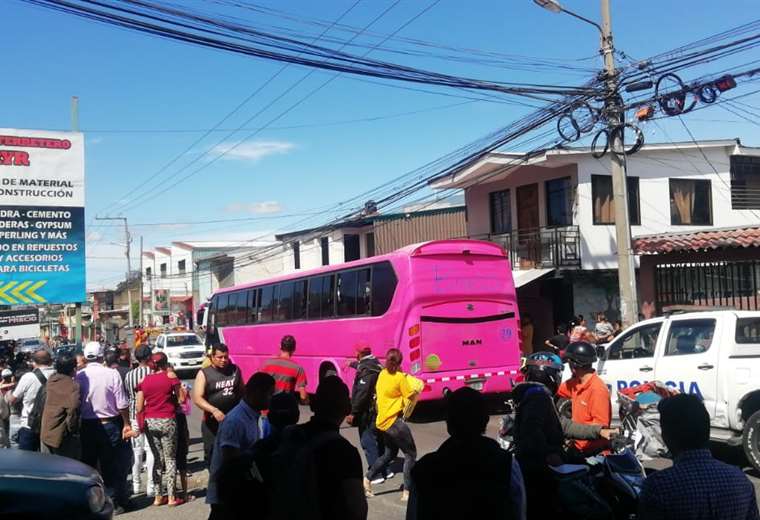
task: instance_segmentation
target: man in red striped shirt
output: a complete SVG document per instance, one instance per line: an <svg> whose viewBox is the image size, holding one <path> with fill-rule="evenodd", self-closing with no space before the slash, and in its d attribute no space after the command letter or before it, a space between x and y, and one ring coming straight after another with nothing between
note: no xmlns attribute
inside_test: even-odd
<svg viewBox="0 0 760 520"><path fill-rule="evenodd" d="M288 392L298 392L303 403L307 402L308 398L306 389L307 381L304 369L298 364L291 359L296 349L296 342L294 337L290 335L286 335L281 339L280 356L268 359L261 368L261 371L270 374L275 380L275 393Z"/></svg>

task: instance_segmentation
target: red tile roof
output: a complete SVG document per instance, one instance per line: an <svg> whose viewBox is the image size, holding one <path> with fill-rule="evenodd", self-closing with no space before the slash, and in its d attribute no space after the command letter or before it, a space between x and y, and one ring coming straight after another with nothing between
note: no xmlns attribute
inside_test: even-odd
<svg viewBox="0 0 760 520"><path fill-rule="evenodd" d="M641 255L659 254L680 251L700 251L725 248L760 247L760 226L745 226L747 227L727 228L641 236L633 238L633 248L635 253Z"/></svg>

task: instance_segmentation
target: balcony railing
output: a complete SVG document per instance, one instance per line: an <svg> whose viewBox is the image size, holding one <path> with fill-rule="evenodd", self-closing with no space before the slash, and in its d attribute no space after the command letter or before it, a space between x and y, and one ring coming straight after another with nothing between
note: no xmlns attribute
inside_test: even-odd
<svg viewBox="0 0 760 520"><path fill-rule="evenodd" d="M580 235L578 226L565 226L563 227L526 229L518 230L504 234L489 234L488 239L501 245L507 251L513 269L552 268L577 268L581 266L580 251Z"/></svg>

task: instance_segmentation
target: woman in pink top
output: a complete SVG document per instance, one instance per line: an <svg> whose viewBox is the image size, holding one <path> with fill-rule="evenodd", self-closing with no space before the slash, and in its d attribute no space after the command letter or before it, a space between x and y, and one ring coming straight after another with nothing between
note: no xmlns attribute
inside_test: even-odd
<svg viewBox="0 0 760 520"><path fill-rule="evenodd" d="M165 353L156 353L151 356L150 365L153 372L145 377L137 387L136 410L138 414L142 413L145 419L145 432L152 452L157 462L154 466L154 483L161 488L156 494L154 505L159 506L167 503L164 491L168 497L168 505L172 507L185 502L175 496L177 433L176 406L185 400L186 395L176 374L168 371L169 363Z"/></svg>

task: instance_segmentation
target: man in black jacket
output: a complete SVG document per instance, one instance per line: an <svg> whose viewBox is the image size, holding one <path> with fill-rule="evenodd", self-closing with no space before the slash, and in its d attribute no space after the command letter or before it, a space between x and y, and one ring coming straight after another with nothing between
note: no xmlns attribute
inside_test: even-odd
<svg viewBox="0 0 760 520"><path fill-rule="evenodd" d="M351 396L351 414L345 419L348 424L358 427L361 445L369 468L385 450L381 440L374 426L376 415L375 389L378 376L383 367L377 358L372 355L371 348L367 345L361 344L356 347L357 360L349 365L356 370ZM372 483L380 483L394 475L385 467L381 476Z"/></svg>

